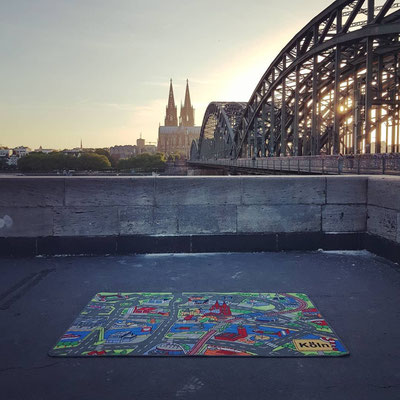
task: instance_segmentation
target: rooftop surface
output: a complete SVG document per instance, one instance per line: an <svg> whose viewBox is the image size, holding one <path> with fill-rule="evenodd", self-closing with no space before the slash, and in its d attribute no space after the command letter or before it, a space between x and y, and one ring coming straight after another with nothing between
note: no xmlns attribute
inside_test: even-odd
<svg viewBox="0 0 400 400"><path fill-rule="evenodd" d="M0 302L1 329L0 358L0 379L1 397L8 400L53 399L191 399L325 399L399 399L400 373L398 366L400 354L400 266L366 252L292 252L287 253L175 255L160 255L105 257L65 257L22 259L1 259ZM191 291L300 292L307 293L351 352L350 356L335 358L149 358L51 358L46 354L96 292L173 291Z"/></svg>

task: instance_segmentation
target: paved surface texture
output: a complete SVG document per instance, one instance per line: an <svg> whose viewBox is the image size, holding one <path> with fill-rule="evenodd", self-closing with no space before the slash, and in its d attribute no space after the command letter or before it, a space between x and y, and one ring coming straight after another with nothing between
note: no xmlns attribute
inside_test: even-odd
<svg viewBox="0 0 400 400"><path fill-rule="evenodd" d="M1 278L0 283L0 397L7 400L54 399L63 400L118 399L262 399L273 398L298 400L329 399L400 399L400 371L398 364L400 353L400 267L368 253L322 253L288 253L132 256L120 257L68 257L21 259L0 259ZM48 351L92 297L98 291L110 292L119 291L194 291L303 292L309 295L352 353L349 357L331 358L125 358L56 359L47 356Z"/></svg>

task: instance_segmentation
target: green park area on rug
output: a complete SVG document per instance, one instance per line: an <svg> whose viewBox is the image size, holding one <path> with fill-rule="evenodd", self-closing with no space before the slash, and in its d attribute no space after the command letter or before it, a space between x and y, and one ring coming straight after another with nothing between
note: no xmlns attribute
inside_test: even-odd
<svg viewBox="0 0 400 400"><path fill-rule="evenodd" d="M64 357L99 356L250 356L273 357L326 356L341 356L350 354L342 342L336 335L307 295L299 293L244 293L187 292L183 293L98 293L84 309L68 330L59 340L48 355Z"/></svg>

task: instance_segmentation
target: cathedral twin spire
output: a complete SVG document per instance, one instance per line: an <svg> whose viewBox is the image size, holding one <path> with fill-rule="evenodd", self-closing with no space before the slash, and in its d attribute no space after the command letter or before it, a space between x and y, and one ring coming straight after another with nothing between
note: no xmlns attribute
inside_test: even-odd
<svg viewBox="0 0 400 400"><path fill-rule="evenodd" d="M180 115L179 122L179 126L192 127L194 126L194 109L191 104L188 79L186 82L186 88L184 104L183 106L181 105ZM172 82L171 78L170 83L168 105L166 108L165 126L178 126L177 112L177 108L175 104Z"/></svg>
<svg viewBox="0 0 400 400"><path fill-rule="evenodd" d="M177 114L177 108L175 105L173 89L172 84L172 80L171 78L170 83L169 96L167 108L166 109L165 126L176 126L178 125Z"/></svg>

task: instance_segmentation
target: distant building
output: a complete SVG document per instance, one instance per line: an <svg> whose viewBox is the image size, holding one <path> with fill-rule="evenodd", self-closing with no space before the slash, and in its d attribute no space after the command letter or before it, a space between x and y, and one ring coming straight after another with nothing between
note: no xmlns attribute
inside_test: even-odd
<svg viewBox="0 0 400 400"><path fill-rule="evenodd" d="M11 156L13 152L11 149L5 148L0 148L0 158L7 158Z"/></svg>
<svg viewBox="0 0 400 400"><path fill-rule="evenodd" d="M10 155L12 156L8 157L7 164L9 166L17 166L18 164L18 160L22 157L20 157L16 155Z"/></svg>
<svg viewBox="0 0 400 400"><path fill-rule="evenodd" d="M117 160L122 159L127 159L138 155L138 147L135 145L118 145L110 148L110 154L112 158Z"/></svg>
<svg viewBox="0 0 400 400"><path fill-rule="evenodd" d="M11 167L16 167L18 163L18 161L22 156L15 154L14 150L3 146L1 146L0 149L0 168L2 169L6 167L6 166ZM18 154L24 154L23 150Z"/></svg>
<svg viewBox="0 0 400 400"><path fill-rule="evenodd" d="M155 154L157 151L157 146L153 144L148 144L144 146L142 153L153 154Z"/></svg>
<svg viewBox="0 0 400 400"><path fill-rule="evenodd" d="M69 155L78 157L85 151L81 148L76 148L72 149L65 149L62 151L65 155Z"/></svg>
<svg viewBox="0 0 400 400"><path fill-rule="evenodd" d="M37 152L47 154L54 152L58 151L57 150L51 149L43 149L41 145L39 148L34 150L34 152Z"/></svg>
<svg viewBox="0 0 400 400"><path fill-rule="evenodd" d="M153 144L150 143L146 144L145 139L142 139L141 134L139 139L137 139L137 144L138 154L145 154L143 153L151 154L155 154L157 151L157 146Z"/></svg>
<svg viewBox="0 0 400 400"><path fill-rule="evenodd" d="M136 142L137 142L137 147L139 151L140 151L144 150L145 144L145 139L142 139L141 134L140 137Z"/></svg>
<svg viewBox="0 0 400 400"><path fill-rule="evenodd" d="M112 158L117 160L122 159L128 159L135 156L146 153L151 154L155 154L158 148L153 144L146 144L145 140L140 137L137 141L137 145L120 145L114 146L110 148L110 154Z"/></svg>
<svg viewBox="0 0 400 400"><path fill-rule="evenodd" d="M172 83L171 79L169 93L168 104L166 108L165 125L159 127L158 142L157 151L167 154L179 153L188 159L192 141L199 138L201 127L195 127L195 111L191 103L189 87L189 84L187 80L184 106L181 105L180 116L178 126L177 109L175 103Z"/></svg>
<svg viewBox="0 0 400 400"><path fill-rule="evenodd" d="M25 156L31 152L31 149L28 147L22 146L20 146L13 149L13 154L20 158Z"/></svg>

